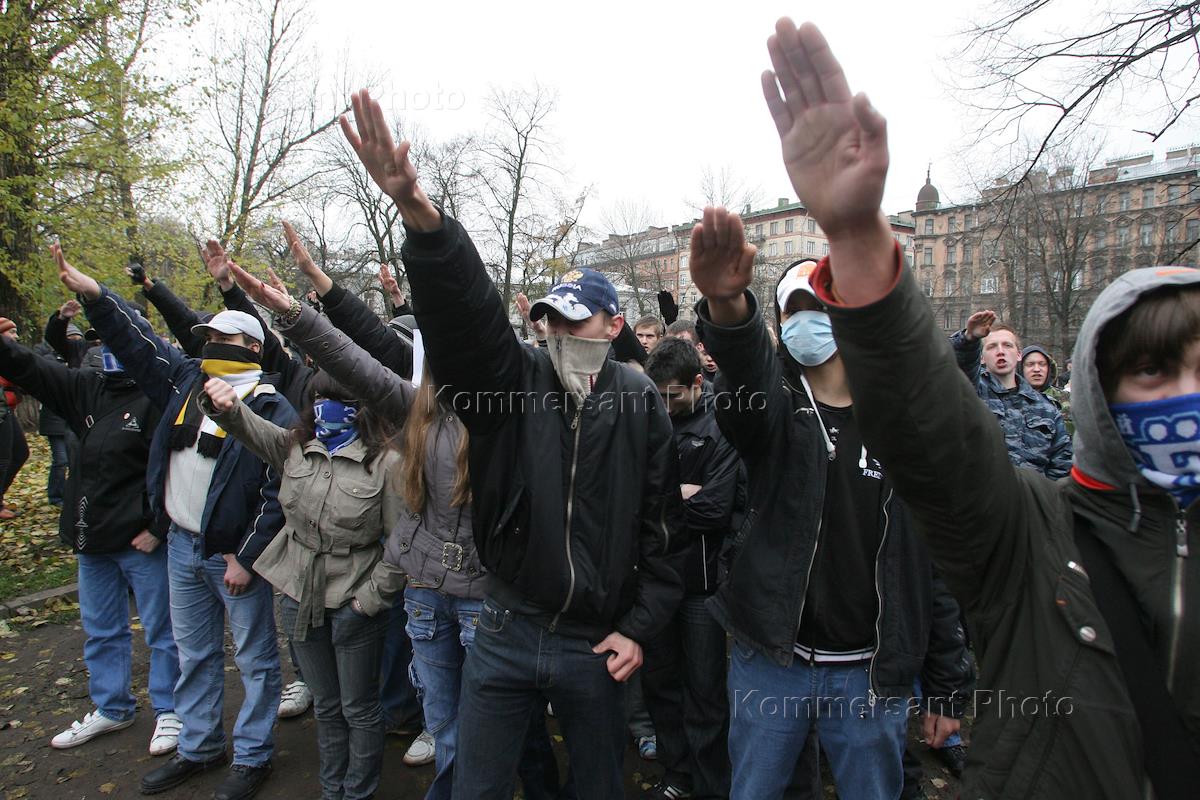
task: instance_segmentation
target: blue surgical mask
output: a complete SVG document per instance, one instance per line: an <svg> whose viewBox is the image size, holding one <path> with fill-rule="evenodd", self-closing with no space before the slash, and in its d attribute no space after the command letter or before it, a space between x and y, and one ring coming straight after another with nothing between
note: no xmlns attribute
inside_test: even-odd
<svg viewBox="0 0 1200 800"><path fill-rule="evenodd" d="M781 339L789 352L801 365L808 367L818 366L828 361L838 351L833 336L830 318L826 312L811 310L793 313L782 326Z"/></svg>
<svg viewBox="0 0 1200 800"><path fill-rule="evenodd" d="M1118 428L1141 473L1148 481L1171 492L1183 508L1200 496L1200 394L1188 394L1149 402L1111 404L1109 407Z"/></svg>

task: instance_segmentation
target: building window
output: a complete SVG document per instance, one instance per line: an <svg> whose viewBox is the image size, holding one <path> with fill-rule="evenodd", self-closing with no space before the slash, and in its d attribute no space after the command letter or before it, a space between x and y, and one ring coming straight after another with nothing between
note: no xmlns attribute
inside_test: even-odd
<svg viewBox="0 0 1200 800"><path fill-rule="evenodd" d="M755 236L758 238L762 238L763 234L763 225L760 223L755 225Z"/></svg>
<svg viewBox="0 0 1200 800"><path fill-rule="evenodd" d="M925 295L931 297L933 293L933 282L931 278L925 278L922 283L922 290Z"/></svg>
<svg viewBox="0 0 1200 800"><path fill-rule="evenodd" d="M821 246L822 250L822 255L829 255L829 246L828 242L823 242Z"/></svg>
<svg viewBox="0 0 1200 800"><path fill-rule="evenodd" d="M1098 228L1094 234L1094 249L1099 250L1104 250L1107 246L1107 230L1104 228Z"/></svg>
<svg viewBox="0 0 1200 800"><path fill-rule="evenodd" d="M971 264L973 259L973 248L971 242L963 242L963 257L962 259L964 264Z"/></svg>
<svg viewBox="0 0 1200 800"><path fill-rule="evenodd" d="M1200 239L1200 219L1190 219L1186 221L1186 240L1189 242L1194 242Z"/></svg>
<svg viewBox="0 0 1200 800"><path fill-rule="evenodd" d="M768 257L774 257L778 255L778 247L776 242L771 242L768 246Z"/></svg>
<svg viewBox="0 0 1200 800"><path fill-rule="evenodd" d="M934 232L934 219L931 217L925 219L924 224L924 234L928 235L932 235Z"/></svg>
<svg viewBox="0 0 1200 800"><path fill-rule="evenodd" d="M1117 246L1122 247L1129 245L1130 229L1128 225L1117 226Z"/></svg>
<svg viewBox="0 0 1200 800"><path fill-rule="evenodd" d="M956 249L955 245L949 244L946 247L945 265L951 265L956 263Z"/></svg>
<svg viewBox="0 0 1200 800"><path fill-rule="evenodd" d="M1083 268L1078 268L1071 273L1070 278L1071 289L1077 291L1082 289L1083 285Z"/></svg>
<svg viewBox="0 0 1200 800"><path fill-rule="evenodd" d="M1152 244L1154 226L1152 222L1144 222L1140 224L1139 233L1139 244L1144 247L1149 246Z"/></svg>
<svg viewBox="0 0 1200 800"><path fill-rule="evenodd" d="M816 234L817 230L817 226L815 220L810 217L807 221L807 232Z"/></svg>
<svg viewBox="0 0 1200 800"><path fill-rule="evenodd" d="M794 225L795 221L794 218L789 218L785 220L785 224L784 228L785 232L789 234L794 232Z"/></svg>
<svg viewBox="0 0 1200 800"><path fill-rule="evenodd" d="M779 231L778 228L778 221L774 221L769 223L769 235L773 236L777 235Z"/></svg>
<svg viewBox="0 0 1200 800"><path fill-rule="evenodd" d="M1179 225L1178 221L1168 221L1166 225L1164 237L1164 241L1169 244L1174 244L1178 242L1179 234Z"/></svg>
<svg viewBox="0 0 1200 800"><path fill-rule="evenodd" d="M923 265L933 265L933 248L929 247L925 247L923 250Z"/></svg>
<svg viewBox="0 0 1200 800"><path fill-rule="evenodd" d="M974 226L974 218L972 214L964 214L964 230L971 230Z"/></svg>
<svg viewBox="0 0 1200 800"><path fill-rule="evenodd" d="M1179 185L1172 184L1167 186L1167 200L1168 204L1178 204L1181 194L1181 190Z"/></svg>
<svg viewBox="0 0 1200 800"><path fill-rule="evenodd" d="M810 240L805 242L805 252L808 254L815 254L816 250L814 241Z"/></svg>
<svg viewBox="0 0 1200 800"><path fill-rule="evenodd" d="M792 255L794 252L794 240L787 240L785 243L785 255Z"/></svg>
<svg viewBox="0 0 1200 800"><path fill-rule="evenodd" d="M956 217L952 216L947 217L947 229L950 234L956 232Z"/></svg>
<svg viewBox="0 0 1200 800"><path fill-rule="evenodd" d="M1142 207L1145 208L1153 207L1155 203L1155 192L1154 188L1144 188L1142 191Z"/></svg>
<svg viewBox="0 0 1200 800"><path fill-rule="evenodd" d="M1107 194L1102 193L1097 196L1096 201L1096 214L1105 214L1108 210L1108 199Z"/></svg>
<svg viewBox="0 0 1200 800"><path fill-rule="evenodd" d="M951 296L955 293L956 287L956 277L954 272L947 272L944 277L943 286L945 296Z"/></svg>
<svg viewBox="0 0 1200 800"><path fill-rule="evenodd" d="M682 270L687 269L688 264L689 256L685 254L680 256L680 269Z"/></svg>
<svg viewBox="0 0 1200 800"><path fill-rule="evenodd" d="M1119 211L1127 211L1131 209L1131 194L1128 190L1120 193L1119 198Z"/></svg>
<svg viewBox="0 0 1200 800"><path fill-rule="evenodd" d="M986 275L981 277L980 284L980 294L993 294L997 292L998 288L998 280L996 276L992 275Z"/></svg>
<svg viewBox="0 0 1200 800"><path fill-rule="evenodd" d="M1200 183L1193 183L1189 185L1188 198L1188 202L1193 203L1200 202Z"/></svg>

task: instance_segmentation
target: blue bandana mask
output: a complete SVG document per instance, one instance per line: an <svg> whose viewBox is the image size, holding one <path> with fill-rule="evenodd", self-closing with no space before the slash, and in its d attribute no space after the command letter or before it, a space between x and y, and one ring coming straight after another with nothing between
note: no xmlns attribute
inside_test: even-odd
<svg viewBox="0 0 1200 800"><path fill-rule="evenodd" d="M102 364L102 369L104 373L114 375L119 375L124 373L124 368L122 364L115 354L111 351L107 345L101 345L100 349Z"/></svg>
<svg viewBox="0 0 1200 800"><path fill-rule="evenodd" d="M1145 402L1113 404L1109 407L1117 426L1141 473L1148 481L1171 492L1184 509L1200 495L1200 394L1188 394L1165 399Z"/></svg>
<svg viewBox="0 0 1200 800"><path fill-rule="evenodd" d="M354 441L358 438L358 430L355 422L358 410L356 404L345 404L335 400L324 399L313 403L315 418L315 431L317 439L323 443L329 452L333 453Z"/></svg>
<svg viewBox="0 0 1200 800"><path fill-rule="evenodd" d="M818 366L828 361L838 351L833 337L831 321L827 313L813 310L794 312L782 326L781 339L789 352L801 365L808 367Z"/></svg>

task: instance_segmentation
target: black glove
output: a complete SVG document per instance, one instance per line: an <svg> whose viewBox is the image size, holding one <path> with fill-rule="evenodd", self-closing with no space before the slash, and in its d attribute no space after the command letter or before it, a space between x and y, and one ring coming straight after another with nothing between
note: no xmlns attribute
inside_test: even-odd
<svg viewBox="0 0 1200 800"><path fill-rule="evenodd" d="M138 262L131 262L128 267L127 271L133 284L140 286L144 284L146 277L144 266Z"/></svg>
<svg viewBox="0 0 1200 800"><path fill-rule="evenodd" d="M657 293L658 304L661 316L665 324L669 325L676 321L678 317L678 306L671 292L667 290L663 290Z"/></svg>

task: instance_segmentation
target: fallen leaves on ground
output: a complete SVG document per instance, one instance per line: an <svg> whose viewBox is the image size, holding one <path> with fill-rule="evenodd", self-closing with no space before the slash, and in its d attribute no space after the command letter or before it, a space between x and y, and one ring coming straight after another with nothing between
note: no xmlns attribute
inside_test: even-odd
<svg viewBox="0 0 1200 800"><path fill-rule="evenodd" d="M0 521L0 601L73 582L76 574L75 559L69 548L62 544L58 537L59 510L48 503L46 489L50 458L47 439L28 431L26 437L30 450L30 457L4 497L5 504L21 515L12 520Z"/></svg>

